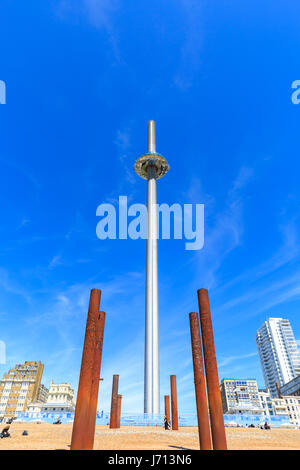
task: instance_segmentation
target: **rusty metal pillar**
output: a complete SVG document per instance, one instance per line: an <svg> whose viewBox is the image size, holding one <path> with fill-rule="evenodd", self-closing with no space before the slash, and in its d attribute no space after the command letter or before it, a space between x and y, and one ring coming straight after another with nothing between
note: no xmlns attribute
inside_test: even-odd
<svg viewBox="0 0 300 470"><path fill-rule="evenodd" d="M279 384L277 380L275 383L278 396L278 398L282 398L282 393L281 395Z"/></svg>
<svg viewBox="0 0 300 470"><path fill-rule="evenodd" d="M210 431L208 409L206 392L205 377L202 354L202 348L199 323L198 313L193 312L189 314L190 323L191 339L193 361L194 377L197 412L199 438L200 448L202 450L212 450Z"/></svg>
<svg viewBox="0 0 300 470"><path fill-rule="evenodd" d="M177 392L176 379L176 375L171 375L170 377L171 391L171 399L172 419L172 430L178 430L178 417L177 398Z"/></svg>
<svg viewBox="0 0 300 470"><path fill-rule="evenodd" d="M87 438L87 431L89 428L89 408L91 392L91 386L93 375L94 360L96 343L95 337L96 333L96 323L97 315L99 311L101 295L101 290L97 289L92 289L90 295L89 307L87 319L84 343L82 357L80 375L77 396L71 443L71 450L90 450L90 444Z"/></svg>
<svg viewBox="0 0 300 470"><path fill-rule="evenodd" d="M213 447L214 450L227 450L227 446L221 397L215 349L211 315L207 288L197 290L198 296L201 329L206 376L206 378L210 416Z"/></svg>
<svg viewBox="0 0 300 470"><path fill-rule="evenodd" d="M91 449L93 449L94 443L95 430L97 413L97 409L99 388L100 375L103 344L104 331L105 321L105 312L101 311L97 314L96 325L96 344L94 361L93 370L93 377L91 385L91 389L89 409L89 423L87 431L87 440Z"/></svg>
<svg viewBox="0 0 300 470"><path fill-rule="evenodd" d="M165 395L164 397L165 409L165 415L167 419L168 423L170 423L170 399L169 395Z"/></svg>
<svg viewBox="0 0 300 470"><path fill-rule="evenodd" d="M122 395L118 394L118 406L117 423L117 427L120 428L121 416L121 409Z"/></svg>
<svg viewBox="0 0 300 470"><path fill-rule="evenodd" d="M118 391L119 375L113 375L112 394L111 402L110 423L110 428L112 429L117 428L118 410Z"/></svg>

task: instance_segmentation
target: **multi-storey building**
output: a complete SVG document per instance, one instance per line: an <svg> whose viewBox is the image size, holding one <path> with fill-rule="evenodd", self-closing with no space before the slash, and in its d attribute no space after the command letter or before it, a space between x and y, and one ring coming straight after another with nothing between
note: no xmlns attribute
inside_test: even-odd
<svg viewBox="0 0 300 470"><path fill-rule="evenodd" d="M268 390L259 390L259 395L261 406L263 409L263 414L267 419L271 416L288 416L290 423L300 428L300 398L293 396L287 396L277 397L271 398L270 394Z"/></svg>
<svg viewBox="0 0 300 470"><path fill-rule="evenodd" d="M291 424L300 428L300 397L292 396L271 397L269 389L263 390L257 388L257 383L255 379L234 379L226 378L221 381L220 386L223 410L224 414L247 415L256 415L261 416L261 421L267 420L273 416L280 416L288 418Z"/></svg>
<svg viewBox="0 0 300 470"><path fill-rule="evenodd" d="M289 382L280 387L280 392L282 395L299 396L300 396L300 375L297 376Z"/></svg>
<svg viewBox="0 0 300 470"><path fill-rule="evenodd" d="M4 374L2 379L0 382L0 417L16 417L19 412L25 411L29 403L36 400L44 394L41 387L41 380L44 366L40 361L36 362L26 361L25 363L16 365L14 369L10 369L7 374Z"/></svg>
<svg viewBox="0 0 300 470"><path fill-rule="evenodd" d="M259 399L257 383L255 379L240 379L224 378L221 382L220 386L223 410L224 413L232 413L255 414L261 414L262 412Z"/></svg>
<svg viewBox="0 0 300 470"><path fill-rule="evenodd" d="M48 398L49 390L50 389L46 388L42 383L39 388L39 392L38 394L37 401L41 403L45 403L47 400Z"/></svg>
<svg viewBox="0 0 300 470"><path fill-rule="evenodd" d="M35 413L40 412L72 412L75 410L74 395L74 391L69 383L65 383L55 384L51 381L46 403L33 402L27 407L27 411Z"/></svg>
<svg viewBox="0 0 300 470"><path fill-rule="evenodd" d="M259 389L258 393L259 397L260 405L262 409L262 415L268 418L275 415L275 411L274 411L272 399L271 397L268 389L264 390L263 389Z"/></svg>
<svg viewBox="0 0 300 470"><path fill-rule="evenodd" d="M277 318L268 318L256 333L256 342L258 349L261 364L266 387L269 389L272 397L277 397L276 381L281 388L285 384L300 374L300 357L294 335L290 324L287 319Z"/></svg>

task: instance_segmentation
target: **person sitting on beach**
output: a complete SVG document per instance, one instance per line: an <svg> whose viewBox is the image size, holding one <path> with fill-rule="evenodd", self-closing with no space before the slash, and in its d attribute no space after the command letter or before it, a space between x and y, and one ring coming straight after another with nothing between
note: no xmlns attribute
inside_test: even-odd
<svg viewBox="0 0 300 470"><path fill-rule="evenodd" d="M0 432L1 438L10 437L10 433L8 432L10 427L9 425L5 427L4 427L1 432L1 434Z"/></svg>
<svg viewBox="0 0 300 470"><path fill-rule="evenodd" d="M270 425L266 422L268 421L265 421L264 425L264 429L269 430L271 429Z"/></svg>
<svg viewBox="0 0 300 470"><path fill-rule="evenodd" d="M169 430L170 429L170 425L168 421L166 415L164 418L164 428L165 430Z"/></svg>
<svg viewBox="0 0 300 470"><path fill-rule="evenodd" d="M55 424L62 424L60 418L61 417L59 417L56 422L52 423Z"/></svg>

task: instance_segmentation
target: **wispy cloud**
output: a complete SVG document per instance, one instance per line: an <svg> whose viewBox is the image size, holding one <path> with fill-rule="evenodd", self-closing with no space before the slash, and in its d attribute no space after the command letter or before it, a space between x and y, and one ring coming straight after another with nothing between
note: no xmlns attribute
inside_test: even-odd
<svg viewBox="0 0 300 470"><path fill-rule="evenodd" d="M202 194L202 199L208 202L205 206L205 239L203 249L196 253L197 265L197 283L200 275L205 278L206 288L212 288L218 286L217 273L229 253L242 243L242 236L244 228L243 213L243 204L242 191L249 182L253 171L249 168L242 167L239 171L237 176L233 181L228 190L227 195L223 209L218 211L212 218L212 213L215 209L215 202L213 198L208 195ZM201 196L197 198L196 193L202 188L198 181L194 177L193 185L189 190L189 194L192 194L195 200L200 200Z"/></svg>
<svg viewBox="0 0 300 470"><path fill-rule="evenodd" d="M24 298L27 303L30 304L32 299L32 298L29 292L16 281L11 279L9 272L5 269L0 267L0 288L9 293L15 294Z"/></svg>
<svg viewBox="0 0 300 470"><path fill-rule="evenodd" d="M60 0L55 10L57 16L63 20L69 20L72 15L84 17L87 19L91 26L100 29L104 29L108 36L112 49L114 59L118 61L120 60L118 41L116 31L114 24L114 15L120 7L119 0L79 0L75 2L71 0Z"/></svg>
<svg viewBox="0 0 300 470"><path fill-rule="evenodd" d="M85 10L91 23L92 24L97 27L103 27L110 31L111 27L111 19L113 14L119 6L118 0L82 0L83 9Z"/></svg>
<svg viewBox="0 0 300 470"><path fill-rule="evenodd" d="M131 149L132 147L132 124L128 124L121 129L117 130L117 135L115 140L115 144L117 148L119 159L125 171L125 178L126 182L132 185L137 181L134 175L133 168L133 161Z"/></svg>
<svg viewBox="0 0 300 470"><path fill-rule="evenodd" d="M234 181L231 188L230 189L229 194L234 197L234 194L240 190L245 187L252 177L254 173L253 169L249 167L243 166L242 166L239 171L237 176Z"/></svg>
<svg viewBox="0 0 300 470"><path fill-rule="evenodd" d="M193 83L194 77L200 66L201 62L201 50L203 42L203 35L202 8L201 3L196 0L180 0L178 7L181 9L181 15L184 31L184 38L180 52L179 67L174 77L174 83L180 90L185 91L190 88Z"/></svg>
<svg viewBox="0 0 300 470"><path fill-rule="evenodd" d="M18 230L26 226L30 223L30 219L26 217L23 217L20 223L17 228L17 230Z"/></svg>
<svg viewBox="0 0 300 470"><path fill-rule="evenodd" d="M218 361L218 366L219 368L223 368L235 362L239 362L242 360L243 360L257 356L257 352L254 352L250 353L237 355L227 356L228 357L221 356Z"/></svg>
<svg viewBox="0 0 300 470"><path fill-rule="evenodd" d="M60 254L53 256L50 262L49 263L49 268L51 269L57 266L62 264L62 259L61 254Z"/></svg>

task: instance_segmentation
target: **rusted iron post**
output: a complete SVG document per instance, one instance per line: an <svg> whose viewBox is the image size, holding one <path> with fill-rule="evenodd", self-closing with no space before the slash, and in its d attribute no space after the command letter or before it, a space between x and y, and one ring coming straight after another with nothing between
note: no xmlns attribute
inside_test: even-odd
<svg viewBox="0 0 300 470"><path fill-rule="evenodd" d="M121 409L122 395L118 394L118 406L117 423L117 427L120 428L121 416Z"/></svg>
<svg viewBox="0 0 300 470"><path fill-rule="evenodd" d="M200 449L203 450L212 450L210 431L208 409L206 392L205 377L202 354L202 349L198 313L193 312L189 314L190 323L191 339L193 363L195 389L197 412L198 426Z"/></svg>
<svg viewBox="0 0 300 470"><path fill-rule="evenodd" d="M176 379L176 375L171 375L170 377L171 391L171 400L172 420L172 430L178 430L178 417L177 398L177 392Z"/></svg>
<svg viewBox="0 0 300 470"><path fill-rule="evenodd" d="M112 394L111 402L110 423L110 428L112 429L117 428L118 410L118 391L119 375L113 375Z"/></svg>
<svg viewBox="0 0 300 470"><path fill-rule="evenodd" d="M165 409L165 415L168 422L169 424L170 422L170 399L169 395L165 395L164 397Z"/></svg>
<svg viewBox="0 0 300 470"><path fill-rule="evenodd" d="M101 311L97 313L96 326L96 344L94 361L93 370L93 376L91 385L91 389L89 409L89 424L87 430L87 439L89 447L93 450L94 442L95 430L96 422L97 410L99 387L100 375L103 344L104 328L105 324L105 312Z"/></svg>
<svg viewBox="0 0 300 470"><path fill-rule="evenodd" d="M275 383L278 396L278 398L282 398L282 393L281 395L279 384L277 380Z"/></svg>
<svg viewBox="0 0 300 470"><path fill-rule="evenodd" d="M95 339L96 320L100 305L101 293L100 289L92 289L90 295L89 307L87 319L84 343L82 357L80 375L77 396L71 443L71 450L90 450L90 444L87 438L87 429L89 429L89 408L91 392L91 385L93 376L93 372L96 342Z"/></svg>
<svg viewBox="0 0 300 470"><path fill-rule="evenodd" d="M201 329L206 376L206 378L210 416L213 447L214 450L227 450L227 446L221 397L215 349L211 315L207 288L197 290L198 296Z"/></svg>

